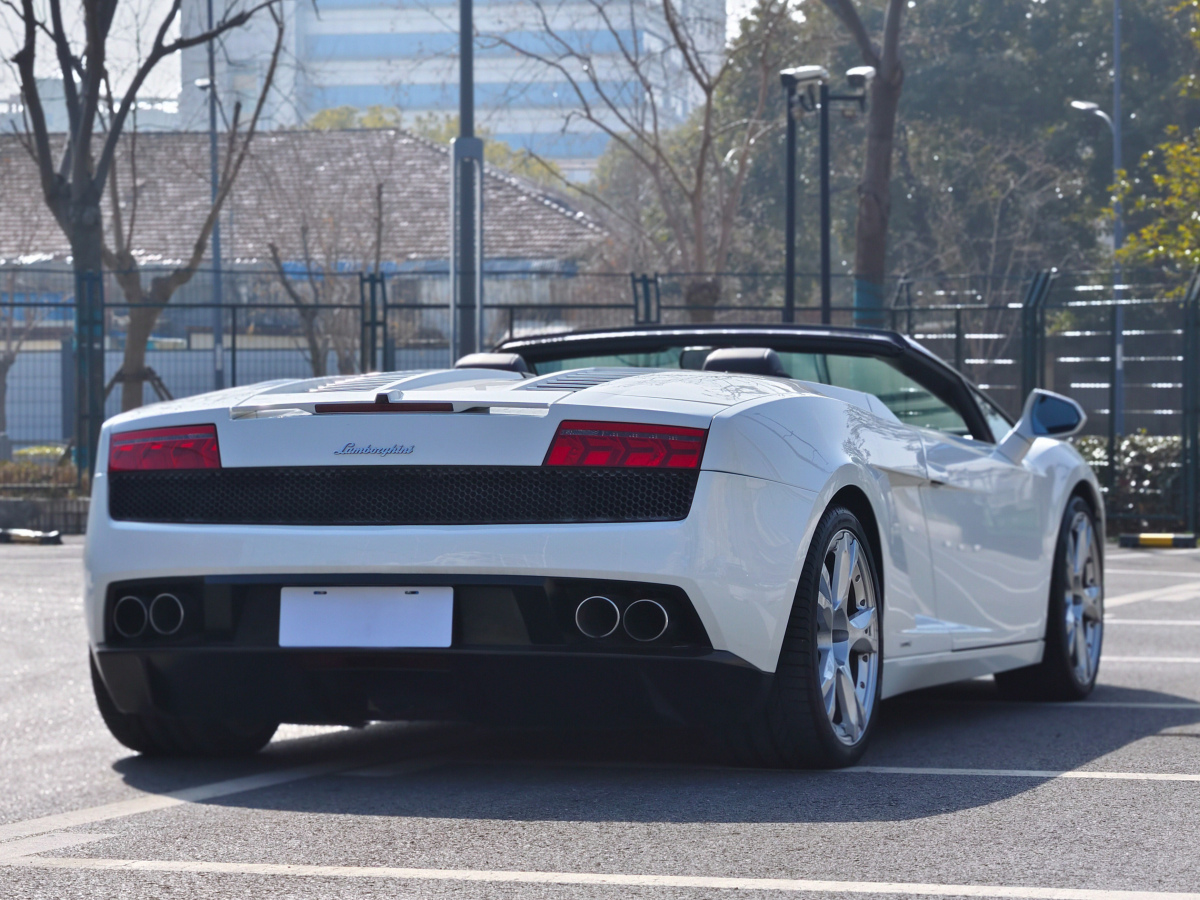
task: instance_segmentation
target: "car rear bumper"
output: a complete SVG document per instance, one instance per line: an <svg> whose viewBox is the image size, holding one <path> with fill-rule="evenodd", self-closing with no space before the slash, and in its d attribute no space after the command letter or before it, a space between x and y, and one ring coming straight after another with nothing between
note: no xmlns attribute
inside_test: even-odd
<svg viewBox="0 0 1200 900"><path fill-rule="evenodd" d="M811 526L814 496L800 489L756 478L702 471L690 513L685 520L666 522L529 525L360 526L173 525L114 521L108 517L107 477L98 472L94 484L86 554L86 601L89 636L93 648L105 644L105 606L110 584L139 579L294 576L299 584L315 577L386 578L397 584L413 574L423 576L422 584L449 584L461 578L578 578L615 579L674 586L686 593L714 649L723 650L766 672L775 670Z"/></svg>
<svg viewBox="0 0 1200 900"><path fill-rule="evenodd" d="M101 647L92 651L102 678L119 710L126 713L318 724L352 724L382 720L460 720L499 725L642 725L662 722L695 725L735 721L763 701L773 677L723 650L686 657L583 653L438 650L416 651L250 649L232 648L113 649Z"/></svg>

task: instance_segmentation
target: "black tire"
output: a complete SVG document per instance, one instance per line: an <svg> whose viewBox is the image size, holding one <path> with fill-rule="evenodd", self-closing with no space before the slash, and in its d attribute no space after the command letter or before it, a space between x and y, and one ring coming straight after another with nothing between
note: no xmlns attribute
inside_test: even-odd
<svg viewBox="0 0 1200 900"><path fill-rule="evenodd" d="M748 765L793 768L834 768L852 765L860 759L869 741L878 712L882 679L882 591L877 566L863 527L854 514L842 506L833 506L824 513L815 531L801 576L783 643L779 663L765 704L728 737L737 762ZM818 618L821 579L834 539L840 539L844 531L854 536L870 583L874 606L873 631L876 661L873 669L852 659L849 665L854 666L852 686L873 671L874 684L864 687L866 722L859 735L849 742L836 731L840 727L826 710L822 689Z"/></svg>
<svg viewBox="0 0 1200 900"><path fill-rule="evenodd" d="M153 715L126 714L118 710L100 676L94 660L89 657L92 684L98 708L102 718L113 737L128 748L146 756L175 756L234 757L254 754L266 746L278 727L278 723L244 723L216 720L179 718Z"/></svg>
<svg viewBox="0 0 1200 900"><path fill-rule="evenodd" d="M1103 634L1103 593L1102 552L1091 506L1081 497L1076 495L1067 504L1060 527L1052 573L1043 659L1039 664L996 674L995 679L1002 696L1007 699L1026 701L1073 701L1085 699L1093 690L1098 672ZM1073 530L1081 521L1085 522L1093 543L1093 554L1091 580L1099 589L1098 613L1088 620L1094 627L1095 640L1094 659L1083 672L1079 665L1079 646L1074 642L1075 630L1084 627L1083 620L1073 625L1068 622L1072 612L1068 607L1068 595L1075 597L1090 578L1086 571L1080 584L1073 584L1068 575L1068 558L1073 552ZM1085 633L1084 643L1092 650ZM1073 601L1073 607L1079 608L1080 604Z"/></svg>

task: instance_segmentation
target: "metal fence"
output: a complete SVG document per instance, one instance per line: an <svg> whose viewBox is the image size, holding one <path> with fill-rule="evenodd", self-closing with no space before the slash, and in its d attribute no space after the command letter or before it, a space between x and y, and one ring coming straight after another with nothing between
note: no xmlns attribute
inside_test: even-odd
<svg viewBox="0 0 1200 900"><path fill-rule="evenodd" d="M201 271L163 307L130 301L112 272L79 287L67 267L0 267L0 495L84 488L74 436L125 406L271 379L449 365L449 278L441 272L285 272L243 266L222 273L223 305L212 304L212 273ZM1045 273L1022 279L946 278L926 281L897 277L889 287L888 325L911 336L965 373L1015 417L1030 389L1040 385L1075 397L1089 414L1086 437L1078 442L1105 482L1109 512L1121 527L1151 523L1196 525L1196 400L1200 395L1196 329L1200 286L1127 276L1115 288L1110 273ZM644 323L778 323L783 316L783 278L777 273L630 274L497 271L485 276L484 345L511 337ZM801 276L796 322L820 322L816 276ZM132 381L122 379L130 336L140 329L149 334L140 374ZM849 279L835 282L834 325L854 325ZM1123 377L1124 434L1117 434L1111 411L1119 372ZM89 411L85 397L98 378L104 407ZM159 272L143 271L143 290ZM148 313L156 313L152 329L143 327ZM702 281L715 289L693 291Z"/></svg>

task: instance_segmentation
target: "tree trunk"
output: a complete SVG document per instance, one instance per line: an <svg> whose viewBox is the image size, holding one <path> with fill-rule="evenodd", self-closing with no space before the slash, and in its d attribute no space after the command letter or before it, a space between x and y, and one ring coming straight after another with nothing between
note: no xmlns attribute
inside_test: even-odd
<svg viewBox="0 0 1200 900"><path fill-rule="evenodd" d="M317 310L301 310L301 315L306 341L308 345L310 356L310 361L313 377L324 377L327 373L328 348L322 340L317 328Z"/></svg>
<svg viewBox="0 0 1200 900"><path fill-rule="evenodd" d="M6 434L7 416L6 410L7 386L7 379L10 371L16 359L16 353L0 355L0 439Z"/></svg>
<svg viewBox="0 0 1200 900"><path fill-rule="evenodd" d="M714 319L714 309L719 302L720 294L720 287L719 280L715 278L690 279L685 283L684 292L684 302L690 318L693 323L711 323Z"/></svg>
<svg viewBox="0 0 1200 900"><path fill-rule="evenodd" d="M121 407L123 412L132 410L141 406L144 402L145 360L147 345L159 313L159 309L142 307L130 310L122 367L121 396Z"/></svg>
<svg viewBox="0 0 1200 900"><path fill-rule="evenodd" d="M904 71L898 66L891 76L878 77L872 84L868 116L868 129L864 175L860 185L856 236L855 307L855 324L865 327L883 327L884 289L888 226L890 217L890 188L895 127Z"/></svg>
<svg viewBox="0 0 1200 900"><path fill-rule="evenodd" d="M87 415L87 432L76 434L76 445L82 449L86 448L89 467L95 463L96 444L103 419L105 374L103 286L103 226L98 196L71 203L68 214L76 292L90 291L82 297L77 297L77 316L82 314L76 327L81 340L77 352L77 365L82 366L85 376L83 396L76 396L76 405ZM91 309L81 308L83 299L95 304Z"/></svg>

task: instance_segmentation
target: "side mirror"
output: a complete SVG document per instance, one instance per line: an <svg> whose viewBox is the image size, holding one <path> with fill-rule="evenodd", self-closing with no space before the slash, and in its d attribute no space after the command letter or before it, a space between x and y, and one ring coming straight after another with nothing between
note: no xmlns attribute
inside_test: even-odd
<svg viewBox="0 0 1200 900"><path fill-rule="evenodd" d="M1036 438L1043 437L1066 439L1076 434L1083 428L1087 418L1081 406L1070 398L1043 389L1035 389L1027 399L1021 419L996 447L1000 453L1015 463L1019 463L1027 453Z"/></svg>

